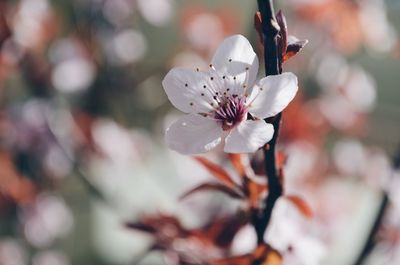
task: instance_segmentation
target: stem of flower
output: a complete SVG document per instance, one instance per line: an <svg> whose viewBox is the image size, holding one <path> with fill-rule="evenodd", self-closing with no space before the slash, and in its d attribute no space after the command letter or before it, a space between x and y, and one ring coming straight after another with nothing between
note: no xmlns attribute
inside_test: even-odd
<svg viewBox="0 0 400 265"><path fill-rule="evenodd" d="M270 221L272 215L272 211L278 198L282 195L283 190L276 164L276 144L279 132L282 114L281 113L265 121L273 124L274 128L274 134L272 139L264 148L264 156L265 172L268 178L269 192L264 205L265 208L260 211L253 213L252 221L256 231L258 242L262 244L265 231ZM281 64L278 55L278 34L280 29L275 17L275 14L272 0L258 0L258 7L261 14L262 22L262 32L264 47L264 56L266 76L280 74Z"/></svg>

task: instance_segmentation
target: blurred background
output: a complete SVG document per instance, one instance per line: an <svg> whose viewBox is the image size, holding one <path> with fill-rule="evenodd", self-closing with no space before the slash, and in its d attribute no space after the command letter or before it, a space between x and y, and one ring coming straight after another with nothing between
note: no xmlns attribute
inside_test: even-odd
<svg viewBox="0 0 400 265"><path fill-rule="evenodd" d="M246 35L260 56L262 49L252 23L257 1L219 0L1 0L0 5L0 265L116 265L131 264L149 248L154 237L126 228L123 224L151 214L165 213L175 216L189 229L204 225L214 217L236 212L239 204L223 195L210 192L199 194L182 201L178 199L184 192L212 176L192 158L167 150L163 138L164 129L181 114L168 101L161 84L166 72L174 66L206 67L215 50L225 37L234 34ZM285 167L286 191L303 196L315 211L315 217L297 229L307 236L308 248L300 251L304 257L302 265L325 264L352 264L359 254L383 203L386 210L373 252L367 259L368 264L400 264L400 200L396 188L400 189L400 175L394 160L400 148L400 41L400 0L282 0L277 3L287 17L290 34L310 42L299 54L284 65L285 71L292 71L299 77L300 92L285 112L279 147L288 155ZM251 239L244 230L233 240L232 253L251 251ZM144 256L140 264L166 264L163 253L153 252ZM229 168L221 149L207 155L210 159ZM293 262L287 259L285 264L299 265L298 258Z"/></svg>

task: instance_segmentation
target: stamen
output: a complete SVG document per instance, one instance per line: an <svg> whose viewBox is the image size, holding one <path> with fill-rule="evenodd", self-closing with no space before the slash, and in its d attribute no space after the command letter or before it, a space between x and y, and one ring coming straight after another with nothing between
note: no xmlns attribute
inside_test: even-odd
<svg viewBox="0 0 400 265"><path fill-rule="evenodd" d="M247 118L247 108L245 104L245 98L239 97L237 95L225 97L223 103L219 107L219 108L215 110L214 115L215 120L221 124L223 130L229 130L245 119Z"/></svg>

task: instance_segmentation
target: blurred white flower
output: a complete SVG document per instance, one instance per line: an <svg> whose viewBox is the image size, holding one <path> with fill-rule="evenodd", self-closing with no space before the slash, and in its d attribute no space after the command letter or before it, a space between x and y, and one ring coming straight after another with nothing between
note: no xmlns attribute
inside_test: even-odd
<svg viewBox="0 0 400 265"><path fill-rule="evenodd" d="M24 224L24 233L28 242L34 246L40 248L48 247L57 239L65 237L72 229L74 222L72 214L70 210L62 198L56 195L42 194L37 199L34 206L25 210L22 216L22 220Z"/></svg>
<svg viewBox="0 0 400 265"><path fill-rule="evenodd" d="M130 0L106 0L103 6L103 10L102 10L104 15L109 21L115 25L120 25L124 21L133 13L134 9L134 1Z"/></svg>
<svg viewBox="0 0 400 265"><path fill-rule="evenodd" d="M6 239L2 238L4 239L0 239L0 264L3 265L26 265L27 263L27 252L25 248L17 241L13 239Z"/></svg>
<svg viewBox="0 0 400 265"><path fill-rule="evenodd" d="M378 52L388 52L395 46L397 42L397 38L395 29L389 22L387 16L386 5L385 1L381 0L364 0L360 6L360 21L364 35L367 46Z"/></svg>
<svg viewBox="0 0 400 265"><path fill-rule="evenodd" d="M310 226L310 224L305 225L305 223L300 214L285 198L282 198L277 201L270 224L264 236L265 241L283 254L283 265L317 265L322 264L326 254L326 246L318 239L311 236L309 232L304 228Z"/></svg>
<svg viewBox="0 0 400 265"><path fill-rule="evenodd" d="M257 245L257 236L253 226L249 225L246 225L236 234L231 247L232 254L237 255L244 255L252 252L256 249Z"/></svg>
<svg viewBox="0 0 400 265"><path fill-rule="evenodd" d="M371 187L379 189L386 189L388 183L392 172L391 165L388 157L384 153L384 152L378 149L371 149L365 146L360 142L354 139L341 139L335 143L332 154L333 156L333 161L339 172L348 176L359 178Z"/></svg>
<svg viewBox="0 0 400 265"><path fill-rule="evenodd" d="M210 13L201 13L194 17L187 25L186 34L189 41L194 47L202 51L208 51L217 47L219 41L223 39L224 35L224 31L223 24L221 20L217 15Z"/></svg>
<svg viewBox="0 0 400 265"><path fill-rule="evenodd" d="M69 265L70 263L67 258L63 253L56 251L44 251L36 254L32 259L32 265Z"/></svg>
<svg viewBox="0 0 400 265"><path fill-rule="evenodd" d="M349 65L343 57L334 54L330 54L319 64L317 72L317 80L324 90L324 94L319 98L319 106L322 113L334 127L341 129L347 129L356 123L360 115L370 112L375 106L377 94L377 89L375 81L372 76L361 67L357 65Z"/></svg>
<svg viewBox="0 0 400 265"><path fill-rule="evenodd" d="M224 152L235 153L247 153L255 151L270 140L273 135L273 126L261 120L273 116L282 111L294 97L297 91L297 77L291 73L265 77L256 84L256 79L258 68L258 59L247 39L239 34L225 39L214 55L208 71L195 71L179 68L172 69L163 80L163 86L170 101L176 108L188 114L173 124L166 130L166 142L170 148L184 154L192 154L205 153L218 145L226 135ZM249 112L254 119L246 120Z"/></svg>
<svg viewBox="0 0 400 265"><path fill-rule="evenodd" d="M112 45L115 58L116 61L121 64L133 63L141 60L145 55L147 51L147 42L144 36L141 32L133 30L126 30L121 32L114 37L112 41Z"/></svg>
<svg viewBox="0 0 400 265"><path fill-rule="evenodd" d="M333 150L333 159L334 163L340 172L352 176L359 176L364 169L367 165L367 156L366 151L360 142L356 140L349 139L345 139L335 143Z"/></svg>
<svg viewBox="0 0 400 265"><path fill-rule="evenodd" d="M137 6L143 17L152 25L160 27L165 26L168 21L172 18L173 9L171 0L137 0Z"/></svg>
<svg viewBox="0 0 400 265"><path fill-rule="evenodd" d="M198 54L194 52L187 50L188 51L183 51L174 56L174 57L171 64L175 67L182 67L189 68L194 66L195 65L200 66L198 67L203 68L207 67L207 64L205 60Z"/></svg>
<svg viewBox="0 0 400 265"><path fill-rule="evenodd" d="M49 53L50 60L54 65L54 67L51 76L53 86L59 91L67 93L74 93L82 91L88 88L93 82L96 76L96 67L89 57L86 50L79 41L73 38L68 38L64 39L57 40L50 48Z"/></svg>
<svg viewBox="0 0 400 265"><path fill-rule="evenodd" d="M63 92L69 93L78 92L87 89L91 85L94 80L95 74L95 66L91 62L86 59L82 58L72 58L62 62L56 66L52 73L52 82L55 88Z"/></svg>
<svg viewBox="0 0 400 265"><path fill-rule="evenodd" d="M44 28L43 28L42 24L48 17L51 11L49 3L47 0L24 0L20 2L20 6L16 14L15 20L13 26L14 38L16 42L20 45L24 47L30 47L35 46L40 39L43 33Z"/></svg>

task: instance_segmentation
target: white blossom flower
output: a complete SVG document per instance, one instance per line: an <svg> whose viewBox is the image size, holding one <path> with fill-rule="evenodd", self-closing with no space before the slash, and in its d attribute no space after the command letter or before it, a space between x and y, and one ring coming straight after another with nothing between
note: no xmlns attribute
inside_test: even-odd
<svg viewBox="0 0 400 265"><path fill-rule="evenodd" d="M258 59L249 42L246 38L240 35L235 35L225 39L213 57L209 69L205 71L174 68L167 74L162 83L168 98L175 107L188 114L171 125L166 132L166 142L170 148L184 154L194 154L205 153L220 144L223 138L225 142L224 151L230 153L247 153L254 152L266 143L271 140L274 130L271 124L266 123L263 119L274 116L283 110L294 97L297 91L297 78L293 73L287 73L263 78L256 83L256 78L258 70Z"/></svg>

